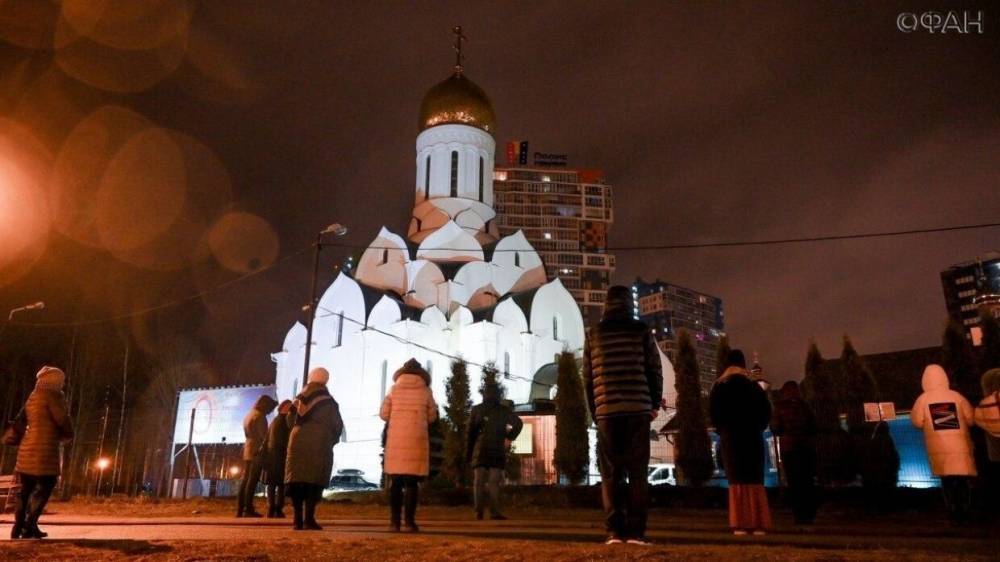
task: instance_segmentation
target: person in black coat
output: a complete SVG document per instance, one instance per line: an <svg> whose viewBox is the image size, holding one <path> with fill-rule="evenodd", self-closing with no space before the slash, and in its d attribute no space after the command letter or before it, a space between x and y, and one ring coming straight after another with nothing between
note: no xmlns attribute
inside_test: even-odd
<svg viewBox="0 0 1000 562"><path fill-rule="evenodd" d="M798 384L794 381L788 381L780 389L779 398L775 403L771 421L771 431L779 440L780 457L787 484L795 522L801 525L809 525L814 521L816 513L816 498L815 483L817 463L815 438L818 430L814 416L809 406L801 396Z"/></svg>
<svg viewBox="0 0 1000 562"><path fill-rule="evenodd" d="M474 469L474 505L477 519L482 520L487 503L490 511L491 519L498 520L506 519L499 510L499 492L507 457L507 443L517 438L524 424L511 408L501 402L499 390L496 384L490 384L483 389L483 402L473 407L471 413L468 434L467 457L469 464Z"/></svg>
<svg viewBox="0 0 1000 562"><path fill-rule="evenodd" d="M729 484L729 522L735 534L743 535L750 531L756 534L761 534L772 525L766 493L763 486L765 454L765 445L763 434L770 420L771 408L765 391L751 379L746 369L746 362L742 351L733 349L728 355L722 373L710 392L710 413L712 422L721 440L723 463Z"/></svg>
<svg viewBox="0 0 1000 562"><path fill-rule="evenodd" d="M266 454L264 472L264 479L269 508L267 518L284 518L285 491L284 482L285 464L290 430L287 424L287 416L292 404L291 400L285 400L278 407L277 414L269 425L266 446Z"/></svg>

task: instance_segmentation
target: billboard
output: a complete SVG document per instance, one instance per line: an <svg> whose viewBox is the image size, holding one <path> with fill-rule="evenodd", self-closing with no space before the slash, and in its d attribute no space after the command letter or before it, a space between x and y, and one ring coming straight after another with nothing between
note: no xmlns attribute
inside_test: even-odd
<svg viewBox="0 0 1000 562"><path fill-rule="evenodd" d="M178 396L174 435L174 444L186 444L192 424L191 411L195 410L192 437L192 444L243 443L245 438L242 425L243 419L261 395L276 396L274 385L255 385L257 386L228 387L188 390L181 391Z"/></svg>

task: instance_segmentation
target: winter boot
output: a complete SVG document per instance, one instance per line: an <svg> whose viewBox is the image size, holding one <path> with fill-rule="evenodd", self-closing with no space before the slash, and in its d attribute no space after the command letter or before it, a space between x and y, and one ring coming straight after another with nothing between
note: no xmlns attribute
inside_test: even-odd
<svg viewBox="0 0 1000 562"><path fill-rule="evenodd" d="M323 529L318 523L315 518L315 512L317 504L317 500L312 497L305 499L305 507L304 528L307 530L321 530Z"/></svg>
<svg viewBox="0 0 1000 562"><path fill-rule="evenodd" d="M407 532L418 532L419 529L415 522L415 516L418 500L418 489L416 485L412 485L405 488L404 505L406 528Z"/></svg>
<svg viewBox="0 0 1000 562"><path fill-rule="evenodd" d="M301 499L293 499L293 530L304 530L303 515L303 503Z"/></svg>
<svg viewBox="0 0 1000 562"><path fill-rule="evenodd" d="M16 512L14 523L11 529L11 539L21 539L24 529L24 518L23 514L17 514Z"/></svg>

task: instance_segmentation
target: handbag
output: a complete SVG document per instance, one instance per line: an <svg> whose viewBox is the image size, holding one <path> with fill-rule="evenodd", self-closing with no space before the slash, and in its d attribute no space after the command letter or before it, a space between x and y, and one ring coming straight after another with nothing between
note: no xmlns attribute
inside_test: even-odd
<svg viewBox="0 0 1000 562"><path fill-rule="evenodd" d="M985 431L994 437L1000 438L1000 392L994 392L992 395L984 397L975 409L975 423Z"/></svg>
<svg viewBox="0 0 1000 562"><path fill-rule="evenodd" d="M23 406L13 420L5 421L2 439L3 445L8 446L15 447L19 446L25 435L27 427L27 420Z"/></svg>

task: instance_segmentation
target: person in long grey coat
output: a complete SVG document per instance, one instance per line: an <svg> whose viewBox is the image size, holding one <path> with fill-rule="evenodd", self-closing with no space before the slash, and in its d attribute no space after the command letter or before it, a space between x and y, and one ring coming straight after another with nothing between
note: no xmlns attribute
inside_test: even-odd
<svg viewBox="0 0 1000 562"><path fill-rule="evenodd" d="M11 538L43 538L48 535L41 531L37 524L60 474L60 444L73 438L73 432L67 409L65 398L62 391L65 383L65 374L59 368L46 366L37 373L35 388L27 400L23 412L27 427L18 449L15 470L22 485L16 508L14 524L11 531Z"/></svg>
<svg viewBox="0 0 1000 562"><path fill-rule="evenodd" d="M333 447L339 440L343 430L343 424L338 405L327 389L330 374L325 368L317 367L310 371L307 384L295 399L287 416L287 421L290 431L285 469L286 494L292 498L294 511L293 528L297 530L322 530L315 518L315 511L323 491L329 484L333 467Z"/></svg>

